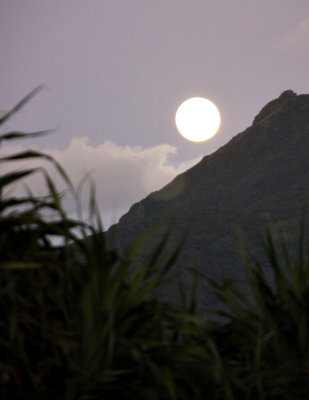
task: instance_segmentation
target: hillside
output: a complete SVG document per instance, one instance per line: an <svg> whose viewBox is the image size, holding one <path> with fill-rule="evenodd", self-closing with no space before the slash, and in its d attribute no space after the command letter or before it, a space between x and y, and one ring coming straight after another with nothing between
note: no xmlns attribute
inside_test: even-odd
<svg viewBox="0 0 309 400"><path fill-rule="evenodd" d="M164 231L172 224L169 249L176 245L188 231L188 237L177 266L194 266L213 278L217 279L223 276L233 280L241 278L242 272L239 250L239 231L243 234L246 245L255 256L259 257L261 245L259 237L266 222L273 227L281 225L289 236L293 238L295 228L308 194L309 172L309 95L296 95L292 90L286 90L276 99L265 105L255 118L251 126L237 135L228 143L212 154L203 158L197 165L178 176L162 189L151 194L143 200L133 205L127 214L120 219L119 223L110 228L108 236L113 243L123 249L127 247L147 229L153 229L152 240L145 248L141 257L146 257ZM203 294L203 302L207 302L208 295Z"/></svg>

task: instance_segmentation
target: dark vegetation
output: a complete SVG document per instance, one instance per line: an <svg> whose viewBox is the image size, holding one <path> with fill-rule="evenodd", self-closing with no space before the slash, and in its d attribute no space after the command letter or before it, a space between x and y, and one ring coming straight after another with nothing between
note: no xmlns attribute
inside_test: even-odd
<svg viewBox="0 0 309 400"><path fill-rule="evenodd" d="M245 278L240 284L227 279L220 282L202 276L202 272L192 271L191 288L188 293L179 283L180 302L166 301L156 295L160 287L176 277L169 274L177 258L181 257L182 243L167 255L165 248L170 233L163 235L147 262L136 262L138 249L151 239L151 232L143 236L122 254L107 247L95 199L94 188L90 190L89 203L90 222L69 218L62 206L62 197L47 173L42 169L28 168L0 175L0 399L248 399L304 399L308 397L309 383L309 273L308 247L305 242L304 219L300 223L296 251L290 252L289 242L282 231L275 238L267 230L263 246L268 273L265 277L265 265L257 260L246 260L242 253ZM50 195L42 198L33 196L30 191L22 198L12 196L7 188L33 173L40 173ZM196 312L198 282L207 278L223 305L203 316ZM78 200L68 177L56 161L43 154L29 150L0 159L2 166L11 161L41 158L53 163L70 191ZM10 118L35 94L36 90L0 119L0 125ZM22 132L9 132L0 136L3 149L5 142L30 135ZM52 237L62 239L62 244L54 246Z"/></svg>

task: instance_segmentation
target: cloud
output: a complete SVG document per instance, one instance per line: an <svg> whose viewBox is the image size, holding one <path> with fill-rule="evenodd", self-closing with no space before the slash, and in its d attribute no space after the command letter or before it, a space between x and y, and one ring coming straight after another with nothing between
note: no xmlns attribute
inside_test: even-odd
<svg viewBox="0 0 309 400"><path fill-rule="evenodd" d="M281 43L280 47L285 48L308 48L309 50L309 17L303 21L298 25L296 29L292 31L284 37Z"/></svg>
<svg viewBox="0 0 309 400"><path fill-rule="evenodd" d="M42 151L52 156L65 168L75 187L81 182L82 178L89 174L96 184L96 197L103 216L103 222L105 227L118 220L121 215L128 210L131 205L145 197L151 192L159 189L168 183L177 175L197 163L202 158L200 157L175 165L170 159L177 151L176 147L166 144L144 148L140 147L120 146L108 140L97 146L90 145L87 137L73 139L67 148L63 150L46 148ZM46 194L41 175L37 174L26 181L35 194L42 195ZM65 186L61 178L51 166L42 162L48 171L59 189L63 190ZM20 147L7 147L6 154L12 153L23 149ZM66 209L71 213L73 205L66 201ZM27 167L38 164L33 162L27 162ZM20 193L21 187L15 189L15 193ZM16 168L18 164L10 166ZM85 203L85 194L83 199Z"/></svg>

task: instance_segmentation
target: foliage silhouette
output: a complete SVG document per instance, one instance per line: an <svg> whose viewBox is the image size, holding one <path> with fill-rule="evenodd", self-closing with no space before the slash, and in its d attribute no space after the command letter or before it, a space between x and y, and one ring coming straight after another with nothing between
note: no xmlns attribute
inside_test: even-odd
<svg viewBox="0 0 309 400"><path fill-rule="evenodd" d="M169 234L164 235L147 265L139 263L136 258L137 251L151 238L151 233L142 237L122 256L107 247L96 201L94 185L90 187L89 204L90 222L69 218L62 205L62 197L45 169L29 168L0 175L0 347L0 398L5 399L195 399L306 399L309 387L309 261L303 222L300 229L298 253L294 258L289 253L289 245L282 234L279 244L268 230L264 245L270 280L259 261L244 260L247 290L242 290L237 282L227 281L219 283L208 278L222 302L221 306L210 315L202 316L196 314L197 286L201 273L195 270L190 297L180 288L181 302L164 301L156 293L170 279L169 274L175 260L180 253L181 245L168 257L162 255ZM36 198L29 191L24 197L14 198L6 189L33 173L40 173L50 195ZM13 160L45 159L54 165L78 204L78 198L68 176L58 163L47 155L32 151L25 151L9 157L2 157L0 161L2 165ZM41 89L37 88L1 119L3 124ZM26 133L0 135L0 142L27 137ZM62 240L62 245L54 246L52 236ZM46 211L54 214L52 219L47 217Z"/></svg>

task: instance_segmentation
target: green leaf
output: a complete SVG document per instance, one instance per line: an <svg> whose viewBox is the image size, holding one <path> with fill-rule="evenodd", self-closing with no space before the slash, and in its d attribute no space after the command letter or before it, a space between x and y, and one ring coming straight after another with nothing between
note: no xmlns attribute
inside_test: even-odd
<svg viewBox="0 0 309 400"><path fill-rule="evenodd" d="M0 179L0 188L2 188L20 179L24 178L29 175L41 169L39 168L33 168L31 169L25 169L21 171L12 172L1 176Z"/></svg>
<svg viewBox="0 0 309 400"><path fill-rule="evenodd" d="M8 132L4 134L0 135L0 143L5 140L9 140L25 138L31 138L40 136L48 134L53 132L53 130L41 130L43 131L31 132L26 133L28 132L14 131Z"/></svg>
<svg viewBox="0 0 309 400"><path fill-rule="evenodd" d="M22 108L38 93L44 88L44 85L39 85L27 95L19 102L8 112L6 113L1 117L0 118L0 126L8 120Z"/></svg>
<svg viewBox="0 0 309 400"><path fill-rule="evenodd" d="M12 270L20 270L35 269L42 268L42 264L30 262L26 262L10 261L1 261L0 264L0 268L2 268Z"/></svg>

